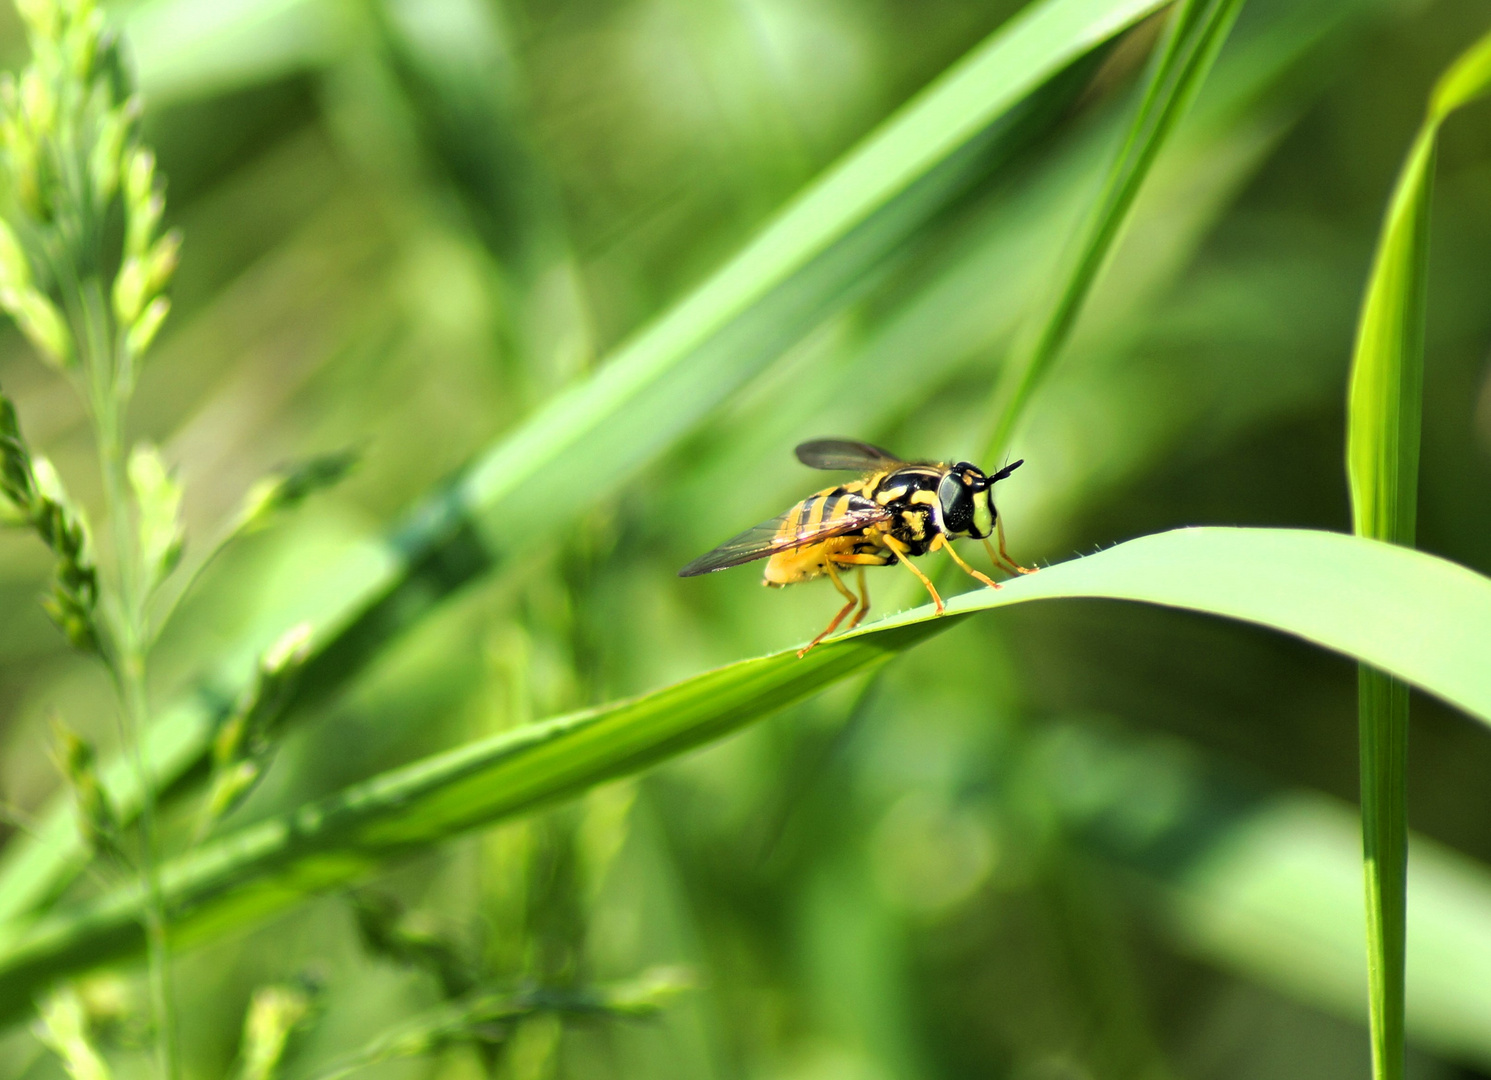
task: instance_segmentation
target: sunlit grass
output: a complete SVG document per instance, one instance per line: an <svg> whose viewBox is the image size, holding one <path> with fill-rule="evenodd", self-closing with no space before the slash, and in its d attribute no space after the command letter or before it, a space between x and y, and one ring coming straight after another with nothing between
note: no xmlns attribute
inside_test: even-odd
<svg viewBox="0 0 1491 1080"><path fill-rule="evenodd" d="M1364 299L1354 355L1349 394L1347 459L1356 534L1410 547L1415 543L1422 416L1425 318L1428 289L1429 216L1436 147L1440 127L1453 111L1491 90L1491 36L1464 53L1436 84L1424 123L1417 134L1392 193ZM1407 685L1365 665L1359 673L1361 780L1374 1074L1382 1080L1399 1080L1405 1067L1404 1015L1407 882L1407 774L1409 698Z"/></svg>
<svg viewBox="0 0 1491 1080"><path fill-rule="evenodd" d="M1339 469L1341 365L1385 163L1402 153L1388 101L1421 95L1415 63L1464 43L1453 18L1401 2L1044 0L1007 11L890 3L526 5L464 0L343 6L156 0L132 9L148 112L188 237L179 305L128 425L105 416L132 459L137 584L182 568L141 612L141 643L179 612L148 670L148 780L112 738L109 687L36 618L6 624L0 646L6 820L17 823L0 862L0 1012L45 1026L0 1048L0 1072L146 1073L140 1036L155 1032L135 972L152 909L169 917L181 1008L184 1072L254 1079L340 1076L403 1057L504 1078L754 1075L1186 1075L1217 1048L1239 994L1268 1002L1237 1061L1320 1061L1328 1010L1346 1017L1391 1078L1409 1040L1446 1060L1491 1063L1491 1013L1471 967L1491 946L1490 889L1465 787L1483 725L1444 725L1425 830L1462 850L1425 848L1411 921L1403 908L1407 686L1436 708L1491 721L1491 589L1465 395L1485 352L1474 242L1443 245L1446 289L1426 280L1428 200L1440 121L1484 82L1485 44L1446 76L1391 202L1359 327L1349 424L1353 538ZM1028 459L1001 505L1017 557L1042 573L951 598L949 617L898 609L916 582L893 568L872 579L878 621L799 658L789 647L832 599L814 588L763 591L751 568L680 583L687 556L812 490L789 447L812 436L868 437L910 455L978 458L993 426L998 450ZM6 495L59 562L52 608L72 641L88 647L92 426L43 367L13 365L4 342ZM1361 947L1342 770L1343 657L1362 666L1363 803L1372 932ZM1457 339L1430 365L1424 428L1439 439L1428 554L1411 551L1426 297L1450 310ZM163 866L154 906L127 823L157 797ZM34 350L71 364L43 305L6 294ZM1475 240L1484 208L1463 174L1445 189L1455 236ZM10 563L2 599L31 612L40 561ZM65 791L57 797L41 729L59 711ZM1403 1009L1403 926L1412 921L1414 1003ZM1470 140L1444 143L1451 169L1479 161ZM125 288L118 309L137 321L151 298ZM1415 43L1377 65L1382 33ZM269 515L316 490L288 527Z"/></svg>

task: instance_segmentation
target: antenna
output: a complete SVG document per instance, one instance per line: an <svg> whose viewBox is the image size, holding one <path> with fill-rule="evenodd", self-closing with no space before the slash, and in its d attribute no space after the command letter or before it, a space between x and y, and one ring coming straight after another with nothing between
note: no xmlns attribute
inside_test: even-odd
<svg viewBox="0 0 1491 1080"><path fill-rule="evenodd" d="M1019 459L1001 469L990 478L990 484L1006 478L1024 463L1024 459Z"/></svg>

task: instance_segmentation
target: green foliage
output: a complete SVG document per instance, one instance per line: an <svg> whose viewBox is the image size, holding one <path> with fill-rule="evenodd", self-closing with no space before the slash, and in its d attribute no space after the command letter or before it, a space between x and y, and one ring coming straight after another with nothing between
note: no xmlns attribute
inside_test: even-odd
<svg viewBox="0 0 1491 1080"><path fill-rule="evenodd" d="M840 680L874 668L972 612L1040 599L1102 597L1191 609L1265 625L1370 662L1491 722L1491 674L1478 660L1491 645L1491 581L1442 560L1388 545L1333 534L1283 530L1189 529L1135 540L995 590L983 589L953 597L943 618L928 605L829 641L800 658L794 649L726 666L632 701L528 726L406 766L222 838L165 869L168 899L186 933L210 933L264 917L319 891L355 880L382 861L484 824L522 814L712 741ZM1 1008L17 1008L30 986L139 945L129 932L138 921L139 892L124 888L77 912L63 912L24 930L0 950ZM369 911L362 922L386 951L429 954L398 933L390 913Z"/></svg>
<svg viewBox="0 0 1491 1080"><path fill-rule="evenodd" d="M60 1058L72 1080L110 1080L112 1073L92 1042L87 1013L82 999L72 987L65 987L52 993L41 1003L35 1029L37 1037Z"/></svg>
<svg viewBox="0 0 1491 1080"><path fill-rule="evenodd" d="M1357 329L1348 401L1347 458L1355 533L1407 546L1415 542L1423 394L1424 328L1428 288L1430 202L1438 130L1453 111L1491 91L1491 35L1464 53L1435 85L1428 110L1395 185L1379 240ZM1408 833L1406 808L1409 700L1407 687L1380 671L1364 666L1358 674L1362 801L1374 1076L1391 1080L1405 1075L1404 1036Z"/></svg>
<svg viewBox="0 0 1491 1080"><path fill-rule="evenodd" d="M98 591L98 575L92 559L88 529L80 511L69 501L54 467L44 458L34 458L22 437L14 407L9 399L0 394L0 474L0 495L12 525L31 527L57 557L51 594L44 602L45 609L73 645L84 652L98 651L98 633L93 619Z"/></svg>
<svg viewBox="0 0 1491 1080"><path fill-rule="evenodd" d="M601 986L585 993L479 993L432 1010L373 1040L367 1047L314 1074L315 1080L333 1080L379 1063L434 1054L450 1046L464 1043L497 1044L508 1040L517 1022L537 1016L556 1013L591 1018L603 1017L644 1018L654 1015L672 998L691 985L686 974L673 969L655 969L624 983Z"/></svg>
<svg viewBox="0 0 1491 1080"><path fill-rule="evenodd" d="M1478 111L1436 135L1435 287L1424 292L1428 205L1394 201L1362 318L1349 438L1367 438L1380 523L1420 501L1428 556L1389 530L1351 538L1339 463L1344 344L1389 169L1434 69L1480 29L1468 0L1050 0L994 8L905 0L373 0L369 5L154 0L120 10L126 46L85 0L25 5L33 60L5 92L0 301L19 331L1 342L0 711L6 718L5 816L18 830L0 855L0 998L17 1021L41 1007L62 1067L24 1038L0 1044L0 1078L58 1071L76 1058L81 1045L122 1073L334 1077L412 1057L505 1080L636 1076L1199 1076L1235 1072L1332 1080L1365 1070L1367 985L1379 1072L1491 1065L1491 858L1468 779L1488 767L1490 323L1473 287L1488 249ZM830 597L814 588L762 591L750 569L680 582L678 565L723 536L779 511L824 481L788 465L793 442L826 434L868 438L928 458L973 458L994 424L1026 466L999 490L1012 551L1035 575L901 613L808 652ZM1391 932L1369 982L1353 825L1347 662L1363 665L1405 720L1408 685L1433 735L1410 763L1397 729L1363 728L1365 759L1412 772L1425 834L1413 839L1406 1010L1389 1001ZM33 533L51 505L48 559L75 566L74 604L104 665L50 642L26 599L46 573ZM1429 126L1479 91L1482 46L1435 90ZM870 574L877 615L920 600L909 573ZM56 981L106 966L112 1005L78 982L72 1014ZM1403 839L1403 815L1363 788L1365 813ZM48 714L79 729L49 741L34 734Z"/></svg>
<svg viewBox="0 0 1491 1080"><path fill-rule="evenodd" d="M1466 51L1435 84L1428 111L1398 177L1380 235L1358 325L1349 390L1348 462L1355 530L1360 535L1411 545L1415 537L1422 402L1424 329L1428 284L1428 227L1436 142L1442 125L1454 111L1491 92L1491 36Z"/></svg>
<svg viewBox="0 0 1491 1080"><path fill-rule="evenodd" d="M45 610L73 646L83 652L98 652L99 640L94 611L98 596L98 576L93 561L88 527L79 510L69 499L58 473L46 458L38 457L29 462L34 494L27 509L33 527L42 540L57 556L51 595L43 600Z"/></svg>
<svg viewBox="0 0 1491 1080"><path fill-rule="evenodd" d="M306 624L301 624L286 632L261 658L256 678L244 691L222 723L212 743L210 784L203 808L200 831L204 832L245 799L260 778L273 748L273 728L282 715L310 649L312 629Z"/></svg>
<svg viewBox="0 0 1491 1080"><path fill-rule="evenodd" d="M31 467L37 496L31 521L59 557L56 587L44 606L75 648L100 654L114 681L123 747L145 796L138 811L140 875L148 902L141 921L149 940L157 1071L167 1080L176 1077L175 1033L165 921L156 866L153 794L138 740L148 719L148 600L179 555L179 492L148 448L132 455L128 471L140 532L132 534L124 455L126 417L144 357L170 309L163 292L175 270L179 238L159 235L164 206L152 152L140 142L139 112L114 41L104 34L104 15L91 0L26 0L16 6L26 26L31 56L19 79L7 76L0 87L0 215L7 222L0 243L0 301L45 360L69 375L88 411L112 538L113 579L100 582L87 555L87 533L64 494L60 477L43 458ZM92 608L98 598L107 623L95 625ZM117 238L116 213L123 213L123 243ZM92 804L108 805L98 784Z"/></svg>
<svg viewBox="0 0 1491 1080"><path fill-rule="evenodd" d="M97 774L95 749L91 743L58 721L54 720L53 726L58 764L73 796L79 827L94 854L116 858L121 856L118 816Z"/></svg>
<svg viewBox="0 0 1491 1080"><path fill-rule="evenodd" d="M154 186L154 157L138 143L139 103L131 98L115 44L104 36L104 14L89 0L39 0L20 6L32 49L32 60L21 76L0 84L0 142L4 146L6 227L0 235L0 300L45 359L62 370L92 365L94 405L101 405L103 391L127 397L136 375L137 363L164 319L168 304L160 294L174 270L176 239L156 237L164 202ZM106 248L110 208L120 190L126 222L123 264L113 304L121 336L117 355L101 324L101 278L108 272Z"/></svg>
<svg viewBox="0 0 1491 1080"><path fill-rule="evenodd" d="M252 532L267 527L278 514L293 510L314 494L332 487L343 481L356 466L360 455L354 451L343 451L314 457L289 466L259 480L248 492L238 513L235 529L244 532Z"/></svg>
<svg viewBox="0 0 1491 1080"><path fill-rule="evenodd" d="M1166 40L1158 52L1141 101L1121 147L1108 169L1100 192L1079 235L1069 271L1062 277L1059 290L1028 324L1031 330L1015 342L1012 354L1001 369L994 400L994 433L984 460L998 459L1029 399L1070 336L1082 308L1149 171L1170 133L1193 101L1242 7L1242 0L1187 0L1175 6Z"/></svg>
<svg viewBox="0 0 1491 1080"><path fill-rule="evenodd" d="M137 509L139 550L146 574L145 591L152 592L174 570L181 557L183 541L181 514L182 489L179 483L168 473L155 448L145 444L138 444L131 453L128 465L128 474Z"/></svg>
<svg viewBox="0 0 1491 1080"><path fill-rule="evenodd" d="M312 992L305 986L286 984L263 987L255 991L245 1017L237 1080L273 1080L277 1076L291 1036L297 1029L306 1025L313 1015L314 1004Z"/></svg>
<svg viewBox="0 0 1491 1080"><path fill-rule="evenodd" d="M437 979L445 997L454 998L470 992L481 979L474 969L467 948L405 909L389 895L364 891L354 895L353 904L360 936L368 951L398 963L427 970Z"/></svg>
<svg viewBox="0 0 1491 1080"><path fill-rule="evenodd" d="M362 561L312 620L337 630L320 638L300 685L305 696L328 696L445 595L508 557L527 554L529 533L508 526L525 512L531 487L544 477L583 472L586 482L546 508L548 528L573 519L758 372L796 335L840 305L893 257L909 233L954 203L980 173L999 163L1013 115L1062 70L1159 5L1152 0L1045 0L1006 25L864 139L780 212L737 256L605 360L597 374L561 394L486 451L458 479L424 500L388 538L377 558ZM43 847L12 857L25 864L0 873L0 914L19 914L78 868L81 845L60 826ZM172 776L192 766L206 751L215 729L208 711L194 701L167 711L169 719L148 737L144 748L156 775ZM242 520L252 522L273 502L251 493ZM117 803L129 813L134 798L122 792Z"/></svg>

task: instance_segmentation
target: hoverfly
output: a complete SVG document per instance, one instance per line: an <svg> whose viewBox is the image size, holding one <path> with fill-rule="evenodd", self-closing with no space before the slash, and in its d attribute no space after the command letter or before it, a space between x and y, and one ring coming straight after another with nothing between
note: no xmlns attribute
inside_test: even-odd
<svg viewBox="0 0 1491 1080"><path fill-rule="evenodd" d="M932 581L909 559L942 549L963 571L994 589L1000 585L969 565L955 551L950 541L964 537L982 540L995 567L1021 573L1034 572L1014 563L1006 553L1003 528L992 499L992 486L1023 464L1020 459L989 476L971 463L906 462L886 450L860 441L816 440L797 446L796 457L810 468L861 472L862 479L824 489L795 505L785 513L741 533L683 567L678 576L687 577L714 572L766 557L763 585L781 587L827 576L847 602L823 631L798 653L800 657L825 638L858 606L848 630L858 625L870 608L863 567L900 563L916 576L931 595L939 615L945 607ZM852 566L858 569L859 596L846 587L838 570ZM997 536L998 548L990 543L989 536Z"/></svg>

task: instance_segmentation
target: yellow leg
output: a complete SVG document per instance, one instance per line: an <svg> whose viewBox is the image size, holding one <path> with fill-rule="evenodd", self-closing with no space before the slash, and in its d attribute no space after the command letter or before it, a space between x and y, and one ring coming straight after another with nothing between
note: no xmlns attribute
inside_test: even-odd
<svg viewBox="0 0 1491 1080"><path fill-rule="evenodd" d="M997 551L987 538L983 538L981 541L987 552L991 560L992 565L997 569L1004 570L1008 569L1000 558Z"/></svg>
<svg viewBox="0 0 1491 1080"><path fill-rule="evenodd" d="M920 580L933 599L937 613L941 614L944 610L944 604L941 598L930 579L917 567L910 560L907 548L892 536L886 533L881 539L883 543L897 553L899 563L903 565Z"/></svg>
<svg viewBox="0 0 1491 1080"><path fill-rule="evenodd" d="M863 565L859 565L858 570L858 579L860 604L847 629L852 630L859 625L870 608L866 579Z"/></svg>
<svg viewBox="0 0 1491 1080"><path fill-rule="evenodd" d="M1025 568L1016 563L1008 556L1006 548L1002 517L996 517L996 533L998 540L998 555L996 556L993 548L985 538L984 543L989 552L991 559L998 565L1006 566L1017 573L1026 574L1037 573L1036 569Z"/></svg>
<svg viewBox="0 0 1491 1080"><path fill-rule="evenodd" d="M854 607L860 603L860 599L844 585L832 563L825 563L825 570L836 588L847 599L847 603L835 616L825 629L797 654L801 658L811 649L833 632Z"/></svg>
<svg viewBox="0 0 1491 1080"><path fill-rule="evenodd" d="M940 542L939 546L946 551L957 565L968 574L988 586L995 589L1001 588L1000 584L982 573L974 569L959 556L945 534L941 534L937 538Z"/></svg>
<svg viewBox="0 0 1491 1080"><path fill-rule="evenodd" d="M853 565L858 566L886 566L891 562L891 557L878 554L858 553L850 553L834 554L832 561L839 566Z"/></svg>

